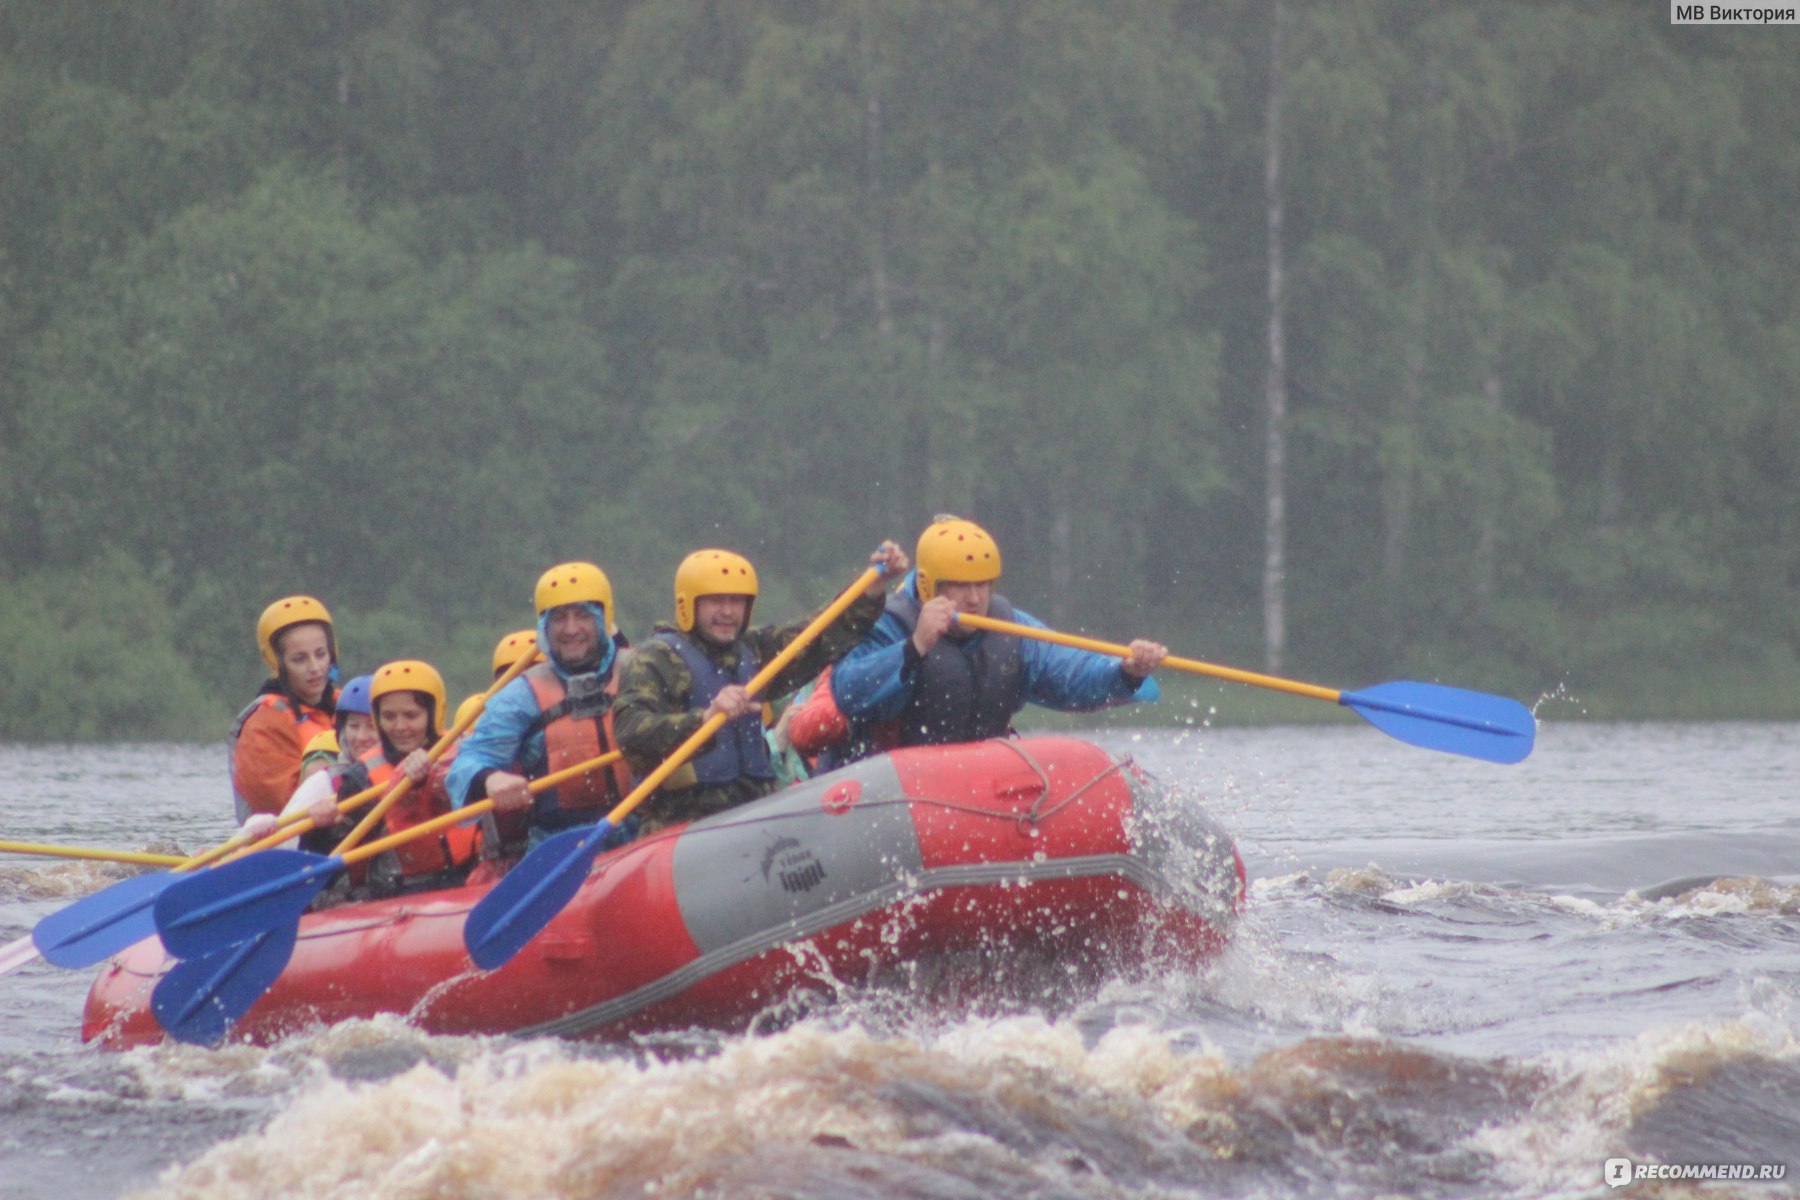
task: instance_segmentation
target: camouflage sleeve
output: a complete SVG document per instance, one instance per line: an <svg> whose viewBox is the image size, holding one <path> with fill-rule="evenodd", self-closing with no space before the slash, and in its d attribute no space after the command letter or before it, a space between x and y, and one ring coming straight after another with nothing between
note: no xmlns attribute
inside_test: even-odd
<svg viewBox="0 0 1800 1200"><path fill-rule="evenodd" d="M875 596L862 595L809 646L778 674L763 694L764 699L777 699L798 690L849 651L874 625L885 610L885 595L879 592ZM756 652L759 662L767 664L796 638L819 613L815 612L802 619L781 626L766 626L748 630L744 636Z"/></svg>
<svg viewBox="0 0 1800 1200"><path fill-rule="evenodd" d="M646 772L667 757L703 724L703 715L687 707L692 684L690 673L678 653L664 643L653 640L637 648L620 682L620 690L614 705L614 733L620 748L636 771Z"/></svg>

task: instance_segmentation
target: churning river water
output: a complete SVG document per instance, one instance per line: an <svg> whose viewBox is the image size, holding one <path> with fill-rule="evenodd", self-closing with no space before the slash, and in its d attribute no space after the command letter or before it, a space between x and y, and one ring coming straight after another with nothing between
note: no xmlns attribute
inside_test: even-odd
<svg viewBox="0 0 1800 1200"><path fill-rule="evenodd" d="M1233 946L1207 969L1113 982L1071 1008L941 1012L901 994L868 997L767 1034L679 1036L630 1046L425 1036L392 1019L299 1034L270 1048L95 1050L78 1043L83 1000L94 973L33 964L0 978L0 1199L84 1200L134 1194L205 1197L735 1197L880 1198L1800 1196L1800 724L1546 724L1525 764L1505 768L1407 747L1361 724L1302 729L1110 731L1093 736L1209 811L1237 837L1250 875L1250 901ZM0 747L0 839L132 849L199 850L229 833L218 746ZM0 944L126 869L43 859L0 858ZM1753 1178L1703 1183L1641 1177L1615 1190L1605 1181L1610 1159L1658 1172L1724 1168Z"/></svg>

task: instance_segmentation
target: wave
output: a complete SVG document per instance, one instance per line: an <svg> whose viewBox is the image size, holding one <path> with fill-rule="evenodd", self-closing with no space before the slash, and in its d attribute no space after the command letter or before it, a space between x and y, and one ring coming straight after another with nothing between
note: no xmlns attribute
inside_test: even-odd
<svg viewBox="0 0 1800 1200"><path fill-rule="evenodd" d="M1524 1196L1595 1193L1604 1159L1623 1153L1678 1161L1782 1161L1800 1117L1800 1054L1786 1029L1750 1019L1681 1029L1588 1052L1514 1060L1453 1055L1386 1037L1307 1036L1240 1060L1187 1032L1121 1024L1092 1037L1076 1022L1017 1017L967 1021L933 1033L893 1036L808 1022L769 1036L731 1039L703 1057L668 1059L619 1050L599 1054L560 1042L425 1038L395 1021L353 1022L264 1051L239 1046L219 1056L173 1048L130 1055L148 1090L203 1101L227 1078L281 1079L295 1096L265 1129L220 1144L164 1177L148 1197L781 1195L803 1197L1383 1194L1387 1192ZM393 1069L379 1080L356 1079L371 1054Z"/></svg>

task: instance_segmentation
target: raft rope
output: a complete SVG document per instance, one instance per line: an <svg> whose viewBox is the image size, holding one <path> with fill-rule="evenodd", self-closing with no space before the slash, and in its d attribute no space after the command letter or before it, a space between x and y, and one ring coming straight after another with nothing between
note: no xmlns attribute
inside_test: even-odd
<svg viewBox="0 0 1800 1200"><path fill-rule="evenodd" d="M1017 753L1039 779L1041 786L1038 796L1025 811L1003 812L965 802L930 796L912 796L859 803L858 807L865 810L925 804L949 811L1000 821L1012 821L1022 833L1028 826L1039 825L1081 800L1090 789L1135 764L1131 756L1114 760L1049 808L1041 807L1050 796L1051 782L1047 771L1011 738L990 739ZM299 940L321 937L336 937L424 918L464 918L472 905L446 909L403 907L393 913L354 926L302 932ZM726 820L694 833L709 833L810 817L811 813L782 813ZM684 835L691 827L687 826L656 832L635 841L643 842ZM604 875L615 863L601 859L593 874Z"/></svg>

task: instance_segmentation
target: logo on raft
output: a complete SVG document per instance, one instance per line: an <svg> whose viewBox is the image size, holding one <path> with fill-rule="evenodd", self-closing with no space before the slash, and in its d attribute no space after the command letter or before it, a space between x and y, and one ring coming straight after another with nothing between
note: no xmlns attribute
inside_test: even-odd
<svg viewBox="0 0 1800 1200"><path fill-rule="evenodd" d="M848 813L856 804L860 798L862 787L861 781L852 779L838 783L825 792L820 801L822 809L830 815L839 816Z"/></svg>
<svg viewBox="0 0 1800 1200"><path fill-rule="evenodd" d="M798 893L809 891L825 880L827 874L813 851L792 837L782 837L775 840L765 851L762 862L762 873L765 881L770 881L773 876L787 892Z"/></svg>

